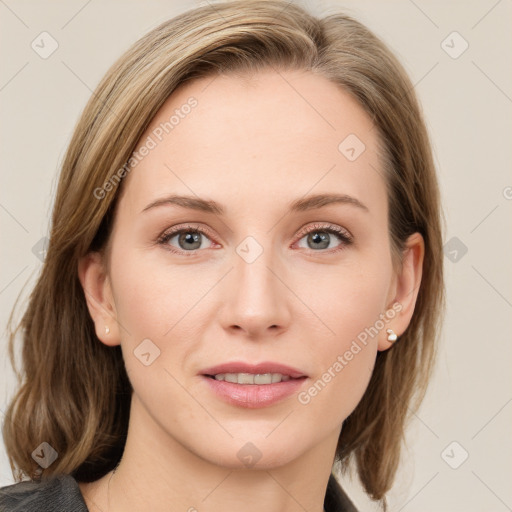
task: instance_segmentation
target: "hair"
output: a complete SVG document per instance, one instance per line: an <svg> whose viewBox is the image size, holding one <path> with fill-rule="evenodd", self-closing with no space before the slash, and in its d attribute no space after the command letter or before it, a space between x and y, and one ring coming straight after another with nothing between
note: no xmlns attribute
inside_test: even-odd
<svg viewBox="0 0 512 512"><path fill-rule="evenodd" d="M300 7L280 0L248 0L217 3L187 11L151 30L122 55L101 80L80 117L63 161L53 210L50 239L44 263L20 322L12 329L14 307L8 322L10 360L18 379L18 387L6 412L2 431L12 471L36 480L65 472L84 482L94 481L113 469L123 453L127 432L132 388L125 369L120 346L108 347L98 340L78 275L78 261L90 251L107 251L115 210L123 181L98 200L97 193L129 160L148 125L166 99L184 82L221 73L240 75L266 70L306 70L328 79L353 96L373 121L383 150L381 160L388 192L389 232L394 262L398 262L408 236L419 231L425 242L422 279L411 323L392 349L377 353L375 368L363 398L343 423L334 459L344 474L354 460L364 491L386 509L386 493L393 485L409 418L421 405L435 364L437 341L444 311L443 257L440 196L429 138L414 88L401 64L381 40L359 22L341 12L318 19ZM43 442L49 443L58 453L57 459L43 471L30 455ZM14 351L17 332L21 329L22 373L16 369Z"/></svg>

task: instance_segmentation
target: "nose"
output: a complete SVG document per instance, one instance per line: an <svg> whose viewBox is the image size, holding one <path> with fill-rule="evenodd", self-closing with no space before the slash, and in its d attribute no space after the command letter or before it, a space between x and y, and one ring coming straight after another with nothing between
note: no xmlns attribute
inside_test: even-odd
<svg viewBox="0 0 512 512"><path fill-rule="evenodd" d="M221 319L224 329L237 333L241 331L249 338L256 340L271 336L276 336L288 329L290 318L289 302L291 293L286 285L286 272L273 256L270 250L264 250L255 261L246 260L234 251L233 260L234 268L226 282L224 291L224 303L221 314Z"/></svg>

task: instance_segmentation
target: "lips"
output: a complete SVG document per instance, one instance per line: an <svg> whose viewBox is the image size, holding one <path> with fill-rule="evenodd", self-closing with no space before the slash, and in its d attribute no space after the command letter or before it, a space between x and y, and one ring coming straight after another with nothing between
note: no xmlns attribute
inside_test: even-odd
<svg viewBox="0 0 512 512"><path fill-rule="evenodd" d="M267 362L256 364L252 364L241 362L231 362L204 369L199 374L203 382L214 396L233 406L252 409L272 406L300 392L307 384L309 380L308 376L299 369L273 362Z"/></svg>
<svg viewBox="0 0 512 512"><path fill-rule="evenodd" d="M219 374L237 374L242 373L255 374L280 374L294 379L298 379L304 377L308 377L305 373L295 368L275 362L264 362L257 364L252 364L241 362L230 362L211 367L200 371L201 375L212 377Z"/></svg>

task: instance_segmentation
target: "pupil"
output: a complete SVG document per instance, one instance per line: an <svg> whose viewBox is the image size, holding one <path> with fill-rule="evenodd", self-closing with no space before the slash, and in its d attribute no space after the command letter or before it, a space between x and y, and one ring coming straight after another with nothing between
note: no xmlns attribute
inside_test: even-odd
<svg viewBox="0 0 512 512"><path fill-rule="evenodd" d="M310 236L310 237L317 249L320 245L322 247L320 248L325 248L329 246L328 234L326 233L318 234L318 232L316 233ZM323 241L323 245L321 245L322 243Z"/></svg>
<svg viewBox="0 0 512 512"><path fill-rule="evenodd" d="M193 244L195 243L199 245L196 247L191 247L194 249L199 247L200 245L199 237L199 233L195 233L187 232L188 233L183 233L180 237L180 241L182 242L186 242L186 244Z"/></svg>

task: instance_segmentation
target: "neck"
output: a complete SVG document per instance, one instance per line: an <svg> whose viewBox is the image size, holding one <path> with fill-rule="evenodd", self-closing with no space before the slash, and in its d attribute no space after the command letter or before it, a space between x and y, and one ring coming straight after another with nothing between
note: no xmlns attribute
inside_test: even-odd
<svg viewBox="0 0 512 512"><path fill-rule="evenodd" d="M334 452L340 431L338 430L296 459L281 465L275 464L259 469L245 467L241 464L229 467L215 464L193 452L192 447L185 446L151 421L141 403L136 398L132 403L127 440L122 459L115 470L110 472L99 480L90 484L79 484L90 512L126 512L146 510L161 512L172 510L195 512L206 510L210 512L224 512L226 508L243 510L247 512L296 512L300 511L323 512L323 506L328 480L331 473Z"/></svg>

